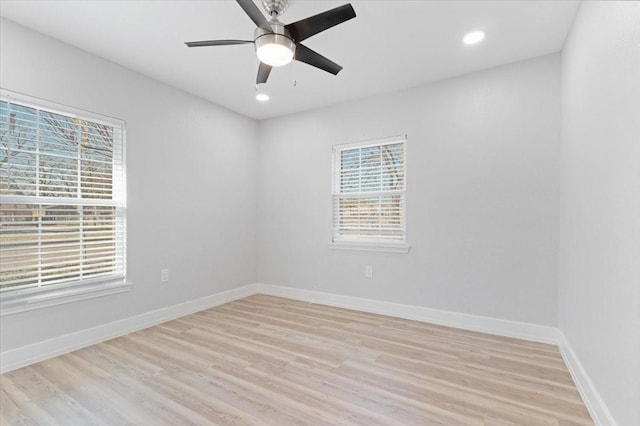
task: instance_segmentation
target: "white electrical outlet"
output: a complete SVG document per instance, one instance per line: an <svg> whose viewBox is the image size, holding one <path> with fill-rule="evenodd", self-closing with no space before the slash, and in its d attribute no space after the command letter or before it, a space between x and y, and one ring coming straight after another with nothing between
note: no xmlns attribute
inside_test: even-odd
<svg viewBox="0 0 640 426"><path fill-rule="evenodd" d="M161 269L161 276L160 281L163 282L168 282L169 280L169 270L167 269Z"/></svg>
<svg viewBox="0 0 640 426"><path fill-rule="evenodd" d="M365 268L365 278L372 278L373 274L373 270L372 265L366 265Z"/></svg>

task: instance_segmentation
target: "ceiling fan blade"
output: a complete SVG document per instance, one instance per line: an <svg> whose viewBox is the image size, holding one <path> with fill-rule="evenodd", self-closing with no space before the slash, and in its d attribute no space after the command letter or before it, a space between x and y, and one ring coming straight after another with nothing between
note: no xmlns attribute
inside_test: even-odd
<svg viewBox="0 0 640 426"><path fill-rule="evenodd" d="M232 45L245 44L254 43L253 41L243 40L210 40L206 41L184 42L189 47L198 47L213 46Z"/></svg>
<svg viewBox="0 0 640 426"><path fill-rule="evenodd" d="M339 65L314 51L301 44L296 44L295 59L335 75L336 75L344 68Z"/></svg>
<svg viewBox="0 0 640 426"><path fill-rule="evenodd" d="M284 26L289 32L296 43L300 42L318 33L356 17L356 13L350 3L341 6Z"/></svg>
<svg viewBox="0 0 640 426"><path fill-rule="evenodd" d="M272 67L268 65L261 62L260 62L259 66L256 80L256 84L266 83L272 68Z"/></svg>
<svg viewBox="0 0 640 426"><path fill-rule="evenodd" d="M244 11L258 27L259 27L270 33L273 31L269 23L265 17L252 0L236 0L237 2Z"/></svg>

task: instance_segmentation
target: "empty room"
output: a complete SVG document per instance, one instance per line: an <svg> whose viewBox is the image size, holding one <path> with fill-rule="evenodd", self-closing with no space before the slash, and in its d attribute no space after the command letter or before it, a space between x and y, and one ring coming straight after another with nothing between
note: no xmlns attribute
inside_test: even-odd
<svg viewBox="0 0 640 426"><path fill-rule="evenodd" d="M558 425L640 426L640 1L169 0L0 0L0 425Z"/></svg>

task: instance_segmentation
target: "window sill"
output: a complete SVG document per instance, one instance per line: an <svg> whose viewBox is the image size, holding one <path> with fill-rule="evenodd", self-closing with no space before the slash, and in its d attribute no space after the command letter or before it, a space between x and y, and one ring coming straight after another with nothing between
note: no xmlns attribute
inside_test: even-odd
<svg viewBox="0 0 640 426"><path fill-rule="evenodd" d="M71 287L58 290L51 290L36 294L25 295L21 297L6 297L0 298L0 317L27 311L65 304L72 302L110 295L129 291L131 283L119 281L110 281L88 286Z"/></svg>
<svg viewBox="0 0 640 426"><path fill-rule="evenodd" d="M398 253L405 254L409 252L411 247L407 243L385 242L347 241L334 241L329 243L329 247L334 250L343 250L360 251L377 252Z"/></svg>

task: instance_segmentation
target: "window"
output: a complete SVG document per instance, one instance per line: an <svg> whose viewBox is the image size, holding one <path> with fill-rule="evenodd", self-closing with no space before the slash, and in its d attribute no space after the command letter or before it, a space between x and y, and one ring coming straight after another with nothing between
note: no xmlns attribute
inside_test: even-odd
<svg viewBox="0 0 640 426"><path fill-rule="evenodd" d="M123 123L117 120L71 109L3 91L0 100L0 293L3 307L35 302L48 295L59 297L99 290L103 292L118 283L123 284L126 272L125 187L123 140Z"/></svg>
<svg viewBox="0 0 640 426"><path fill-rule="evenodd" d="M406 142L405 137L396 137L383 140L334 146L333 219L333 230L332 247L337 248L350 248L380 251L390 251L407 252L405 222L405 160Z"/></svg>

